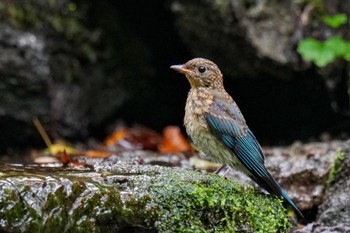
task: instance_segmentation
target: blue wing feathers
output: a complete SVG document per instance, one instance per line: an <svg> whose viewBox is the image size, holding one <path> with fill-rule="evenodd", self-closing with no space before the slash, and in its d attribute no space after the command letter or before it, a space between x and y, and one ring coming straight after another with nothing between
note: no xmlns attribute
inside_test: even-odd
<svg viewBox="0 0 350 233"><path fill-rule="evenodd" d="M256 173L261 177L268 177L268 173L263 164L259 161L261 156L260 153L261 153L257 148L255 144L254 140L252 140L250 135L249 134L241 138L237 138L237 142L241 145L234 150L233 151L240 160L243 161L244 165L250 169L247 169L253 173L253 176L255 172Z"/></svg>
<svg viewBox="0 0 350 233"><path fill-rule="evenodd" d="M300 216L302 216L301 212L291 199L289 198L287 194L273 178L264 166L264 156L260 146L252 132L248 128L242 115L232 104L226 104L216 98L209 112L205 116L205 118L211 131L225 146L228 149L234 154L244 167L248 170L250 174L248 174L253 180L270 193L274 194L279 197L283 197L293 208Z"/></svg>

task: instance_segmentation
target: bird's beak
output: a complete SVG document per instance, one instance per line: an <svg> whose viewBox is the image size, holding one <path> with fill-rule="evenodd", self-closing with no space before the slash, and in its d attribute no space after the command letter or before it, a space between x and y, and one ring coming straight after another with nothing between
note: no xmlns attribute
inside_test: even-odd
<svg viewBox="0 0 350 233"><path fill-rule="evenodd" d="M184 65L172 65L170 68L175 70L186 75L186 74L190 74L191 72L191 71L185 68L184 69Z"/></svg>

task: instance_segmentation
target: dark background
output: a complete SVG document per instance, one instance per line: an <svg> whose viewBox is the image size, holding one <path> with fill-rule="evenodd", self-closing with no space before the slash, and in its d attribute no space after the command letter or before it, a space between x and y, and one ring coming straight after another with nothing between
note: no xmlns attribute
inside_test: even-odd
<svg viewBox="0 0 350 233"><path fill-rule="evenodd" d="M226 89L233 97L240 107L249 125L260 139L268 143L289 143L294 140L316 138L323 132L339 132L336 125L337 117L330 108L330 100L323 82L313 71L299 72L300 75L291 79L278 79L264 75L232 77L236 74L224 74ZM137 36L143 40L151 50L152 63L157 67L155 80L152 84L156 87L149 100L135 99L118 112L127 122L138 122L159 130L169 124L182 125L182 118L189 85L184 77L169 69L170 65L183 63L192 58L199 55L193 55L180 38L175 28L173 15L167 10L169 6L163 1L142 2L135 0L130 1L121 1L113 4L122 19L130 29L134 31ZM236 66L232 61L232 67Z"/></svg>
<svg viewBox="0 0 350 233"><path fill-rule="evenodd" d="M51 5L45 1L27 1L15 0L2 3L0 43L0 92L2 101L0 105L0 153L9 153L9 151L31 147L43 147L44 143L32 123L32 116L38 116L52 139L63 138L72 142L85 142L90 138L101 140L109 134L119 122L125 122L129 127L137 124L146 126L159 132L168 125L183 125L184 108L189 87L187 80L181 75L169 69L171 65L183 63L195 57L204 57L216 62L224 74L225 87L239 105L249 125L263 145L287 144L297 140L305 141L332 138L347 137L350 127L348 116L349 100L347 93L348 68L345 62L339 61L330 68L320 69L300 59L292 65L282 65L255 54L254 48L248 46L240 53L232 54L232 47L246 46L245 36L238 29L238 36L227 36L228 43L218 48L212 46L216 37L207 39L206 24L221 22L209 13L207 22L200 22L200 15L189 15L198 24L191 29L197 33L188 38L175 13L171 11L171 4L175 1L140 1L136 0L122 1L52 1ZM18 41L18 37L31 33L42 40L45 46L43 51L36 49L37 44L21 47ZM206 10L210 2L199 0L188 3ZM327 84L331 79L334 84L331 90ZM76 5L76 10L69 10L72 3ZM233 23L238 22L239 18L233 18ZM42 67L48 68L49 72L44 72ZM214 24L214 30L221 32ZM247 67L246 72L242 71L242 67ZM200 37L203 26L203 38ZM188 2L180 0L184 5ZM321 32L330 33L322 29Z"/></svg>

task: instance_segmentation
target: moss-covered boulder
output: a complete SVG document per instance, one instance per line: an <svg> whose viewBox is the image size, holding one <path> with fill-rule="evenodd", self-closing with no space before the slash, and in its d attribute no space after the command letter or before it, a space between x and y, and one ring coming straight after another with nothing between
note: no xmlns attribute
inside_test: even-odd
<svg viewBox="0 0 350 233"><path fill-rule="evenodd" d="M97 167L93 169L73 169L26 167L1 167L0 178L0 231L13 232L285 232L291 228L286 209L282 205L281 201L272 196L258 193L251 186L244 186L216 175L202 173L180 169L175 169L153 166L112 165Z"/></svg>

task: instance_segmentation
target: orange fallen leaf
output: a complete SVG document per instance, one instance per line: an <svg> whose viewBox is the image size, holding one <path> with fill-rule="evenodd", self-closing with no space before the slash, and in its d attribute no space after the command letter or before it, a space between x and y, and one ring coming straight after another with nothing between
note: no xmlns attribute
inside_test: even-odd
<svg viewBox="0 0 350 233"><path fill-rule="evenodd" d="M164 153L178 153L191 151L192 149L190 145L185 138L178 127L176 126L169 126L164 129L163 134L163 139L161 143L158 148L159 152Z"/></svg>
<svg viewBox="0 0 350 233"><path fill-rule="evenodd" d="M110 156L114 153L110 152L102 151L92 150L87 151L85 152L85 156L93 158L105 158Z"/></svg>
<svg viewBox="0 0 350 233"><path fill-rule="evenodd" d="M64 149L62 153L61 154L61 162L65 165L67 165L70 161L69 157L65 149Z"/></svg>
<svg viewBox="0 0 350 233"><path fill-rule="evenodd" d="M161 140L160 135L156 132L150 129L143 127L135 127L131 128L124 128L117 130L107 137L104 143L107 147L114 146L118 146L122 148L127 150L138 149L152 150L156 150Z"/></svg>
<svg viewBox="0 0 350 233"><path fill-rule="evenodd" d="M115 131L105 139L104 144L108 146L114 145L118 143L119 140L125 138L126 132L126 128L123 128Z"/></svg>

